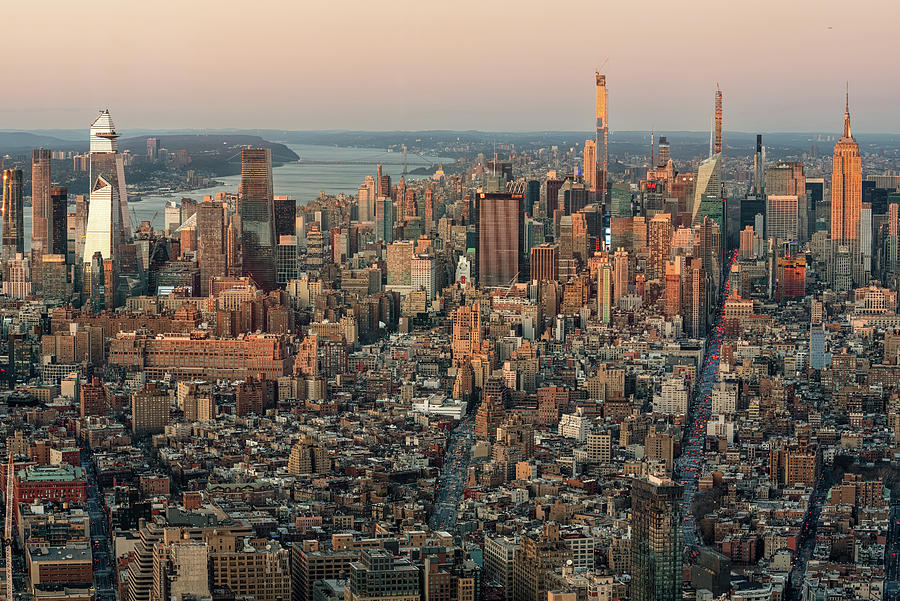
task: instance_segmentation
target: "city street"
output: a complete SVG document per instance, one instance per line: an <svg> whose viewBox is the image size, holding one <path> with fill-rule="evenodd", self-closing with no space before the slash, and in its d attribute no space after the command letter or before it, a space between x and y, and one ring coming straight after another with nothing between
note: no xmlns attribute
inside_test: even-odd
<svg viewBox="0 0 900 601"><path fill-rule="evenodd" d="M435 503L429 524L433 530L445 530L452 531L455 526L457 517L457 509L463 497L466 476L473 440L474 412L459 422L452 432L445 457L442 469L436 483L435 498Z"/></svg>
<svg viewBox="0 0 900 601"><path fill-rule="evenodd" d="M707 347L693 400L689 409L689 428L682 454L676 463L680 483L683 487L682 520L682 533L685 546L696 547L699 541L696 530L696 521L693 514L692 507L704 461L704 444L706 437L707 424L711 414L711 394L718 375L721 346L724 333L724 302L729 296L731 289L730 269L736 258L736 250L724 268L729 276L725 278L720 298L718 315L707 340Z"/></svg>
<svg viewBox="0 0 900 601"><path fill-rule="evenodd" d="M884 597L885 601L896 601L900 596L900 505L895 505L891 507L890 518L890 525L888 530L888 534L885 546L885 574L886 580Z"/></svg>
<svg viewBox="0 0 900 601"><path fill-rule="evenodd" d="M112 557L111 540L107 521L104 515L102 499L97 481L95 467L89 450L82 447L81 456L82 466L84 467L87 481L87 507L90 518L90 526L94 576L94 587L98 601L114 600L116 596L115 587L114 558Z"/></svg>

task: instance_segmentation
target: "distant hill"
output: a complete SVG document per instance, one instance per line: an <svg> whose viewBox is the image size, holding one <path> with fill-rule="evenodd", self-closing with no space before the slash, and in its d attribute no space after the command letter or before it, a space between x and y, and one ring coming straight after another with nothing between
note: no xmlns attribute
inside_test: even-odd
<svg viewBox="0 0 900 601"><path fill-rule="evenodd" d="M283 144L270 142L259 136L235 133L224 134L198 135L184 134L160 135L160 145L171 151L186 150L190 153L211 152L221 153L227 149L245 145L271 148L273 163L283 163L299 160L299 156ZM57 150L87 151L89 147L86 130L83 139L78 141L62 139L48 134L16 131L0 131L0 154L20 155L26 154L35 148L42 147ZM146 136L120 138L119 143L120 150L129 150L137 155L146 153Z"/></svg>
<svg viewBox="0 0 900 601"><path fill-rule="evenodd" d="M76 150L82 147L86 149L88 144L87 139L80 142L66 140L46 134L16 131L0 131L0 154L18 154L42 147L57 150Z"/></svg>
<svg viewBox="0 0 900 601"><path fill-rule="evenodd" d="M266 147L271 149L273 163L280 163L291 162L299 160L299 156L283 144L270 142L259 136L242 134L219 134L201 135L173 134L158 136L162 147L171 152L182 150L187 150L189 154L204 152L222 152L227 149L242 146ZM146 136L119 139L120 150L129 150L134 154L146 154ZM239 157L238 150L233 153Z"/></svg>

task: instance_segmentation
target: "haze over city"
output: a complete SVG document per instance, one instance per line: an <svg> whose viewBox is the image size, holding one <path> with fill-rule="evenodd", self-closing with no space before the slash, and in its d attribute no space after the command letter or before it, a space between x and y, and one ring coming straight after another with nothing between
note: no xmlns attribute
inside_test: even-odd
<svg viewBox="0 0 900 601"><path fill-rule="evenodd" d="M3 11L4 92L0 97L0 491L3 526L0 601L900 601L900 149L895 2L490 2L182 2L32 2Z"/></svg>
<svg viewBox="0 0 900 601"><path fill-rule="evenodd" d="M900 77L892 66L900 4L889 1L756 2L742 3L702 0L683 3L661 2L485 2L469 0L447 4L409 0L386 2L290 2L263 0L248 4L209 1L136 3L87 1L79 2L24 2L16 6L16 23L3 36L16 58L5 65L5 77L17 85L7 87L0 102L0 129L82 128L85 115L108 106L128 128L404 129L561 130L590 130L590 73L604 62L610 88L610 123L613 130L709 130L708 95L717 83L728 91L729 131L828 131L843 103L844 83L849 79L858 133L900 132L900 118L895 99L900 96Z"/></svg>

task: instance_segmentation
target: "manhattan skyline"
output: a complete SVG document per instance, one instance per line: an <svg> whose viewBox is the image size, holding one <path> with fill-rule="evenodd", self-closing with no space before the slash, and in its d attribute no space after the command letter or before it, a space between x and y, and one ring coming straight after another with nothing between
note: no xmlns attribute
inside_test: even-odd
<svg viewBox="0 0 900 601"><path fill-rule="evenodd" d="M506 131L590 129L590 82L583 74L601 67L610 82L610 130L704 131L709 129L708 95L717 84L727 92L728 131L830 131L832 115L843 106L843 83L849 79L857 134L900 132L900 118L889 101L900 92L900 80L883 69L879 57L891 55L891 25L900 14L900 7L890 2L867 2L849 12L844 3L828 1L811 6L762 2L750 12L703 0L677 12L661 2L635 8L572 1L558 8L548 21L544 5L529 1L515 5L461 3L446 11L403 1L377 7L355 2L341 10L322 6L294 7L277 2L258 2L252 11L223 10L220 4L200 2L139 14L131 7L92 2L61 6L22 6L21 20L44 24L44 43L30 52L28 61L13 61L6 76L20 83L0 100L0 129L79 128L84 114L109 107L126 122L140 128L240 128L392 130L436 129ZM102 36L71 37L73 31L88 31L99 12L118 26ZM13 28L9 33L10 48L31 46L29 28ZM592 24L604 23L602 41L590 34ZM240 52L248 44L255 52Z"/></svg>

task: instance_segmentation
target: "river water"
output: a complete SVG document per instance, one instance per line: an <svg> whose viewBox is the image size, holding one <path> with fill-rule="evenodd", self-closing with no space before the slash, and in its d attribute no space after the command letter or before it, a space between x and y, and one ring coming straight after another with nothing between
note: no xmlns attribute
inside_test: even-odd
<svg viewBox="0 0 900 601"><path fill-rule="evenodd" d="M376 176L376 163L383 163L383 173L391 175L394 181L400 181L403 157L401 152L387 152L381 149L309 145L286 144L289 148L300 156L300 161L273 168L273 182L275 195L292 195L300 206L318 197L320 192L354 194L367 175ZM129 203L138 222L149 219L155 229L164 228L164 207L169 200L179 201L183 196L199 201L205 196L223 192L237 192L241 175L215 178L224 185L184 192L175 192L169 195L143 194L141 201ZM427 163L448 163L453 160L430 156L422 157L410 154L408 158L408 167L410 171ZM24 212L25 246L30 249L32 207L26 206ZM72 204L68 210L75 210Z"/></svg>

